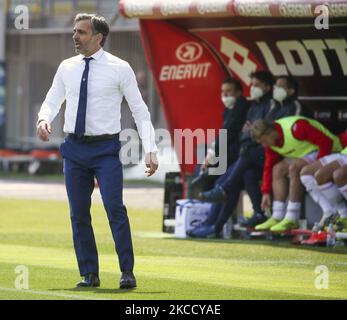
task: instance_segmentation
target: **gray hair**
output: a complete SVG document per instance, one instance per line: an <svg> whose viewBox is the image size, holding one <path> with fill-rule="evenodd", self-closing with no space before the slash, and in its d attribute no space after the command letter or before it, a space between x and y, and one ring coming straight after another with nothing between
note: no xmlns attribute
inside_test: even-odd
<svg viewBox="0 0 347 320"><path fill-rule="evenodd" d="M104 46L107 37L109 33L109 26L105 18L102 16L96 14L80 13L79 12L74 19L74 25L78 22L83 20L87 20L91 21L91 23L93 35L100 33L103 35L103 39L100 43L101 46Z"/></svg>

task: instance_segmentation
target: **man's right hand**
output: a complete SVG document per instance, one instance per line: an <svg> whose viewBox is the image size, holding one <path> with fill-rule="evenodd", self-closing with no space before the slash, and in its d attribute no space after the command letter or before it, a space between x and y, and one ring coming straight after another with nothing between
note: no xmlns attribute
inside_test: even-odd
<svg viewBox="0 0 347 320"><path fill-rule="evenodd" d="M265 211L270 209L271 207L271 196L268 194L264 194L262 198L261 206L262 210L264 210Z"/></svg>
<svg viewBox="0 0 347 320"><path fill-rule="evenodd" d="M49 141L49 136L52 132L52 130L51 126L47 121L43 120L41 120L38 125L37 128L37 136L43 141Z"/></svg>

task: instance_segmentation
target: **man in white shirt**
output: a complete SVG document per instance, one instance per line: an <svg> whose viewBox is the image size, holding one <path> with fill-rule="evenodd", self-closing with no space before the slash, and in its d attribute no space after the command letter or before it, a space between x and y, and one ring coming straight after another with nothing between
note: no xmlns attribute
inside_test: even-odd
<svg viewBox="0 0 347 320"><path fill-rule="evenodd" d="M156 155L157 149L154 137L154 130L147 107L140 94L134 73L128 63L106 52L102 48L109 32L109 26L103 17L92 14L78 14L75 19L73 34L75 50L80 55L64 60L59 66L50 89L38 115L37 134L41 140L47 141L52 131L51 123L60 110L62 103L66 100L64 132L68 134L60 149L64 159L64 177L69 201L74 243L80 274L84 278L76 287L100 287L98 256L90 215L91 197L94 187L94 176L97 179L118 255L121 273L120 288L136 288L136 280L133 273L134 259L130 229L127 211L122 199L123 180L122 173L122 165L119 158L120 144L119 138L121 113L120 109L123 96L125 97L132 112L146 155L146 173L150 176L155 172L158 166Z"/></svg>

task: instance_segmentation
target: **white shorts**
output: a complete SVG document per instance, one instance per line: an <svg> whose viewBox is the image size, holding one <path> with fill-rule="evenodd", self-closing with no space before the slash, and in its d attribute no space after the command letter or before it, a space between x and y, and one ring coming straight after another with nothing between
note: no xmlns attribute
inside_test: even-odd
<svg viewBox="0 0 347 320"><path fill-rule="evenodd" d="M301 159L306 161L309 164L311 164L317 160L318 151L313 151L315 152L312 152L306 155L302 158ZM285 158L285 159L289 164L296 158Z"/></svg>
<svg viewBox="0 0 347 320"><path fill-rule="evenodd" d="M335 153L331 154L321 158L320 161L323 166L325 166L335 161L338 161L341 167L347 165L347 155L339 153Z"/></svg>

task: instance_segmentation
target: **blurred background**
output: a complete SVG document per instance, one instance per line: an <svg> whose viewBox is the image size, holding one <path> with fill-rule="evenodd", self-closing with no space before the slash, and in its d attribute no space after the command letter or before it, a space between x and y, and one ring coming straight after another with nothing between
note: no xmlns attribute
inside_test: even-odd
<svg viewBox="0 0 347 320"><path fill-rule="evenodd" d="M155 128L166 128L165 122L151 74L146 64L140 37L138 19L126 19L118 13L118 0L0 0L2 11L0 15L0 46L3 52L0 56L0 91L3 101L0 105L0 147L2 151L0 158L2 173L18 172L33 174L48 173L60 173L59 156L56 151L64 137L63 128L64 104L53 124L54 131L48 144L39 141L36 137L36 128L37 114L51 84L58 65L62 60L75 55L72 39L73 19L77 12L98 13L104 16L110 25L110 34L105 45L105 50L129 62L136 74L140 90L151 114L152 121ZM21 5L25 5L29 10L29 28L25 30L15 28L15 20L20 15L18 11ZM143 165L125 168L125 179L145 179ZM123 101L122 112L122 128L136 128L126 101ZM163 166L151 180L164 181L165 171L180 170L176 162L172 165ZM57 162L58 166L42 166L45 161L32 161L33 150L36 160L42 157L49 163ZM8 161L3 156L15 152L11 159L17 161ZM48 153L34 152L43 149L52 151ZM167 150L171 150L169 141L167 141Z"/></svg>

